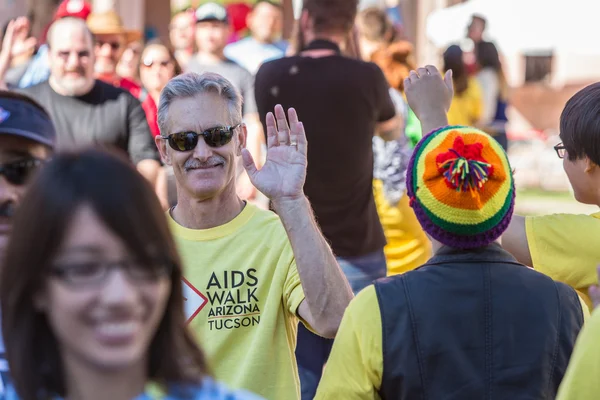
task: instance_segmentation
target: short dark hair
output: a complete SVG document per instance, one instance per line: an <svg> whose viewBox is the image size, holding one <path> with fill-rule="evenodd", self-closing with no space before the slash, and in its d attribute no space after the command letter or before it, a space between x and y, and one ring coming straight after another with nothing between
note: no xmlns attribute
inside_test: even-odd
<svg viewBox="0 0 600 400"><path fill-rule="evenodd" d="M0 99L9 99L21 101L28 103L40 110L48 119L51 119L50 115L44 107L36 101L30 97L21 93L13 91L4 90L0 90Z"/></svg>
<svg viewBox="0 0 600 400"><path fill-rule="evenodd" d="M586 87L578 92L568 100L562 112L560 119L560 137L564 145L568 155L568 159L572 161L580 158L587 157L597 165L600 165L600 83L595 83Z"/></svg>
<svg viewBox="0 0 600 400"><path fill-rule="evenodd" d="M455 93L460 95L466 91L468 87L468 74L463 59L463 52L459 45L450 45L443 54L443 65L444 72L452 69L452 77L455 89Z"/></svg>
<svg viewBox="0 0 600 400"><path fill-rule="evenodd" d="M471 25L476 21L480 21L483 25L484 29L486 27L487 23L487 19L483 16L479 14L474 14L473 16L472 14L470 25Z"/></svg>
<svg viewBox="0 0 600 400"><path fill-rule="evenodd" d="M314 32L318 34L327 33L336 33L346 34L352 30L357 13L358 5L358 0L304 0L303 5L303 9L308 11L309 16L312 19Z"/></svg>
<svg viewBox="0 0 600 400"><path fill-rule="evenodd" d="M112 232L143 262L163 258L172 264L170 295L162 318L148 351L148 379L162 385L175 384L199 383L207 370L204 356L186 329L182 289L182 267L166 218L150 184L136 170L123 151L101 149L91 149L80 152L60 154L42 169L25 196L17 213L1 273L0 298L2 305L2 328L13 381L20 398L26 400L66 395L66 379L56 339L45 315L37 310L34 303L34 295L42 287L49 267L63 240L76 209L82 205L89 205Z"/></svg>

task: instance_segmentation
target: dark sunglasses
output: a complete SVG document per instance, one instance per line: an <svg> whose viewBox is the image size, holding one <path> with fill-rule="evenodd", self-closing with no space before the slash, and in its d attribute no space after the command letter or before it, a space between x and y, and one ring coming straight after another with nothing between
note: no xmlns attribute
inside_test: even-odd
<svg viewBox="0 0 600 400"><path fill-rule="evenodd" d="M162 67L166 67L170 65L171 64L171 60L154 61L155 60L150 59L146 59L143 61L143 65L146 67L150 68L154 65L156 64L162 66Z"/></svg>
<svg viewBox="0 0 600 400"><path fill-rule="evenodd" d="M0 164L0 175L4 176L8 182L14 185L21 185L25 184L33 172L41 165L43 161L38 159L31 158L31 159L20 160L4 164Z"/></svg>
<svg viewBox="0 0 600 400"><path fill-rule="evenodd" d="M191 132L182 132L176 133L166 136L161 136L162 139L167 140L171 148L177 151L190 151L196 148L201 135L204 139L205 143L210 147L216 148L221 147L227 144L232 140L235 129L241 126L241 123L234 126L216 127L208 129L201 133Z"/></svg>
<svg viewBox="0 0 600 400"><path fill-rule="evenodd" d="M555 150L557 154L560 159L563 159L566 153L566 149L563 143L560 143L555 146L554 147Z"/></svg>
<svg viewBox="0 0 600 400"><path fill-rule="evenodd" d="M106 44L110 45L111 49L114 51L116 51L120 49L121 47L121 43L119 42L111 42L97 41L96 44L101 48Z"/></svg>

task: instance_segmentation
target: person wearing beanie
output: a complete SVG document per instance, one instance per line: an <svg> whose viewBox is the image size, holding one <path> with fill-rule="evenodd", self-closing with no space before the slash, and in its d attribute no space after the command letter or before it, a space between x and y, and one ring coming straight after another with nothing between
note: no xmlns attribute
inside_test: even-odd
<svg viewBox="0 0 600 400"><path fill-rule="evenodd" d="M435 255L421 267L413 271L379 280L358 294L346 310L318 391L316 399L414 399L418 398L491 399L554 399L565 371L579 331L586 317L586 307L573 289L519 263L499 245L498 240L509 223L513 212L515 192L511 167L505 151L491 136L474 128L462 126L447 126L446 116L452 97L451 73L447 73L445 81L435 67L428 66L411 72L405 84L409 104L429 132L418 144L408 166L407 177L407 193L419 222L432 241Z"/></svg>

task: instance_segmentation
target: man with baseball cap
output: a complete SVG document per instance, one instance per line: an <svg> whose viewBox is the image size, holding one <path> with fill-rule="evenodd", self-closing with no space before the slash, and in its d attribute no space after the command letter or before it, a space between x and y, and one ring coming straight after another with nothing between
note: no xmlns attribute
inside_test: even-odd
<svg viewBox="0 0 600 400"><path fill-rule="evenodd" d="M44 161L50 157L54 147L56 132L53 124L47 112L36 102L28 97L18 93L0 90L0 257L2 257L6 247L11 229L12 217L26 189L26 185L31 176ZM4 355L4 345L0 335L0 398L8 380L8 365Z"/></svg>
<svg viewBox="0 0 600 400"><path fill-rule="evenodd" d="M219 4L210 2L202 5L196 10L196 25L195 34L198 51L189 61L185 72L195 72L200 74L206 72L217 73L231 82L241 93L243 100L242 112L244 122L248 128L247 148L260 164L263 159L262 146L264 142L263 128L259 118L254 92L254 78L251 73L235 62L225 56L224 51L232 30L226 9ZM238 194L244 200L255 200L257 193L249 181L245 172L240 163L238 167L239 174L238 179Z"/></svg>
<svg viewBox="0 0 600 400"><path fill-rule="evenodd" d="M436 68L429 66L412 72L404 84L408 102L423 124L423 131L428 132L417 145L409 162L407 174L407 194L418 220L432 242L435 255L421 267L413 271L379 280L359 293L346 310L318 391L316 399L415 399L419 398L490 399L554 399L565 371L579 331L584 321L585 305L573 289L517 262L497 241L510 223L513 211L515 192L512 170L506 153L492 137L474 128L462 126L448 126L446 117L453 95L451 74L447 74L445 82Z"/></svg>

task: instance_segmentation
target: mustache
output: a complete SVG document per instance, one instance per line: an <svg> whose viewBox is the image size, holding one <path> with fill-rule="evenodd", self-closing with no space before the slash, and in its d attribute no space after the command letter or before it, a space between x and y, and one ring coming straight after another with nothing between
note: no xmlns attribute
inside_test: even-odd
<svg viewBox="0 0 600 400"><path fill-rule="evenodd" d="M201 168L208 168L216 166L216 165L225 164L226 162L225 158L217 155L210 156L206 161L201 161L195 158L191 158L186 161L183 168L187 171L189 170Z"/></svg>
<svg viewBox="0 0 600 400"><path fill-rule="evenodd" d="M8 201L1 204L0 205L0 218L12 218L14 215L16 211L16 203L12 201Z"/></svg>
<svg viewBox="0 0 600 400"><path fill-rule="evenodd" d="M64 71L65 74L70 73L77 73L81 75L84 75L85 73L85 69L83 68L75 68L73 69L69 69Z"/></svg>

